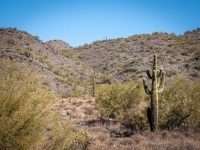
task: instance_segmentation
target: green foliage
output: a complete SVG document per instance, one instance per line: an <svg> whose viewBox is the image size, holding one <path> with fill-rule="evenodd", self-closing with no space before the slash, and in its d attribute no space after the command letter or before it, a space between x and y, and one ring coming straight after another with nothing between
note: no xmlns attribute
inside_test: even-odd
<svg viewBox="0 0 200 150"><path fill-rule="evenodd" d="M66 121L61 123L61 118L60 118L57 116L55 116L54 119L54 121L52 125L53 126L52 129L44 143L43 149L50 150L70 150L73 145L74 141L73 136L73 128L72 124L70 120L66 120Z"/></svg>
<svg viewBox="0 0 200 150"><path fill-rule="evenodd" d="M172 69L168 70L166 70L166 76L169 77L175 76L177 73L177 71Z"/></svg>
<svg viewBox="0 0 200 150"><path fill-rule="evenodd" d="M0 145L1 149L16 149L25 150L29 149L37 143L41 138L44 133L48 118L48 114L45 107L53 97L52 95L48 93L36 77L33 76L34 72L31 71L25 67L23 69L16 65L12 63L5 61L1 61L0 66L1 70L0 71Z"/></svg>
<svg viewBox="0 0 200 150"><path fill-rule="evenodd" d="M55 115L53 119L52 128L49 134L49 135L44 141L43 145L44 145L42 149L49 150L86 150L89 145L93 143L95 138L94 137L88 130L84 129L82 129L78 131L74 131L75 129L70 120L69 119L63 122L59 115Z"/></svg>
<svg viewBox="0 0 200 150"><path fill-rule="evenodd" d="M91 144L93 140L92 135L84 130L76 131L75 130L70 120L66 120L63 122L58 113L52 114L49 106L51 101L56 98L52 94L48 92L45 86L35 76L37 73L23 66L23 69L19 66L13 63L6 61L1 61L0 66L1 70L0 71L0 149L19 150L37 149L52 150L74 150L82 148L83 149L87 147ZM49 129L48 131L45 129Z"/></svg>
<svg viewBox="0 0 200 150"><path fill-rule="evenodd" d="M107 85L101 85L101 86L97 88L96 102L97 108L99 112L101 117L106 118L112 118L122 120L123 124L127 127L131 128L132 129L136 129L143 128L145 125L146 120L145 117L144 109L147 103L143 102L142 102L144 98L144 92L141 85L135 81L133 82L126 83L124 84L118 83Z"/></svg>
<svg viewBox="0 0 200 150"><path fill-rule="evenodd" d="M78 149L79 148L83 150L86 150L90 144L91 145L94 141L95 139L94 137L89 131L85 129L82 129L76 133L74 137L74 147L75 145Z"/></svg>
<svg viewBox="0 0 200 150"><path fill-rule="evenodd" d="M8 39L7 42L8 44L15 45L16 43L17 42L13 39Z"/></svg>
<svg viewBox="0 0 200 150"><path fill-rule="evenodd" d="M196 63L194 68L197 70L200 70L200 62Z"/></svg>
<svg viewBox="0 0 200 150"><path fill-rule="evenodd" d="M25 56L31 58L29 57L36 58L34 53L30 51L32 50L28 48L27 48L23 50L22 51Z"/></svg>
<svg viewBox="0 0 200 150"><path fill-rule="evenodd" d="M113 82L113 78L107 74L102 74L99 78L100 81L101 79L102 83L107 84L111 84L109 83Z"/></svg>
<svg viewBox="0 0 200 150"><path fill-rule="evenodd" d="M54 70L53 73L59 76L63 77L64 76L60 70Z"/></svg>
<svg viewBox="0 0 200 150"><path fill-rule="evenodd" d="M190 82L186 81L184 77L180 77L175 80L173 84L166 89L161 98L160 103L160 123L161 127L166 128L166 127L172 129L176 127L180 127L181 126L185 128L185 129L190 128L200 128L200 110L199 112L200 104L200 83L196 82Z"/></svg>
<svg viewBox="0 0 200 150"><path fill-rule="evenodd" d="M142 104L144 103L138 103L140 104L136 104L132 105L132 108L126 110L123 117L123 121L122 124L127 128L131 129L132 131L135 130L142 130L147 127L148 123L147 125L146 112L146 108L145 110L146 103Z"/></svg>
<svg viewBox="0 0 200 150"><path fill-rule="evenodd" d="M48 68L51 72L54 68L54 66L50 61L46 61L47 66L48 64Z"/></svg>
<svg viewBox="0 0 200 150"><path fill-rule="evenodd" d="M21 33L18 37L20 40L23 39L23 35Z"/></svg>
<svg viewBox="0 0 200 150"><path fill-rule="evenodd" d="M84 91L80 88L79 87L75 87L74 90L72 90L69 94L70 97L79 97L83 96Z"/></svg>

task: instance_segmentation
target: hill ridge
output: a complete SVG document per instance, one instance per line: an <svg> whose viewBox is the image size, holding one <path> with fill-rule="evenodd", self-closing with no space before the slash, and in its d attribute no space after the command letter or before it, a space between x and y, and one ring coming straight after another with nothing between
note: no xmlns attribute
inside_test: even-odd
<svg viewBox="0 0 200 150"><path fill-rule="evenodd" d="M27 65L31 68L37 68L39 72L38 77L51 89L58 95L65 96L73 90L78 86L84 86L79 84L80 77L84 82L88 81L91 73L91 68L85 66L85 64L74 58L70 57L65 51L67 49L71 50L71 46L70 46L65 42L57 41L55 42L62 43L62 49L58 51L57 47L53 47L48 45L53 41L48 42L48 44L44 43L40 40L38 36L33 36L24 31L20 31L14 28L0 28L0 59L5 59L17 62L20 65Z"/></svg>
<svg viewBox="0 0 200 150"><path fill-rule="evenodd" d="M27 32L18 30L15 28L0 28L0 59L6 59L17 62L20 64L26 64L32 67L35 66L39 71L38 75L42 80L46 84L56 93L63 96L67 96L70 92L78 90L85 91L91 87L91 77L94 69L101 75L99 78L99 83L122 82L146 77L145 72L151 65L152 58L153 54L157 53L159 66L165 69L167 73L167 80L171 81L175 76L184 74L189 80L199 80L200 74L200 28L186 32L182 35L169 34L165 32L154 32L151 34L145 34L133 35L126 38L111 39L94 41L93 43L84 45L77 47L73 47L64 41L60 40L51 40L44 43L40 40L38 36L33 36Z"/></svg>

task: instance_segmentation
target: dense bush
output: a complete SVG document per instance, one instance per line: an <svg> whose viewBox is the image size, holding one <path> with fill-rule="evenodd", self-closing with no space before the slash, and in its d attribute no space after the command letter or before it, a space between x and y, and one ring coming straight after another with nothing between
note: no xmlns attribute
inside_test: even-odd
<svg viewBox="0 0 200 150"><path fill-rule="evenodd" d="M48 114L45 107L48 103L53 97L47 92L46 92L44 86L43 88L38 79L33 76L34 73L27 69L28 68L23 68L23 69L12 63L5 62L1 61L0 66L1 70L0 71L0 149L28 149L32 147L35 143L39 141L42 135L47 124L47 116Z"/></svg>
<svg viewBox="0 0 200 150"><path fill-rule="evenodd" d="M172 129L176 127L183 127L186 129L191 128L195 129L200 127L200 110L199 112L200 104L200 83L196 82L188 81L184 80L186 79L182 77L180 78L175 79L171 86L165 89L163 95L162 95L159 103L160 105L159 112L160 110L160 119L159 119L161 127L168 128Z"/></svg>
<svg viewBox="0 0 200 150"><path fill-rule="evenodd" d="M75 135L74 138L74 142L72 147L73 149L73 145L74 146L79 149L84 150L88 149L89 145L93 144L94 140L95 142L95 138L88 130L84 129L81 129L83 130L79 130Z"/></svg>
<svg viewBox="0 0 200 150"><path fill-rule="evenodd" d="M198 82L186 81L185 77L175 78L173 83L169 86L165 88L164 92L160 95L159 104L159 125L161 129L167 129L165 128L172 129L176 128L189 129L200 129L200 110L199 112L200 104L200 83ZM126 126L133 130L136 129L142 129L147 126L146 112L147 104L144 100L144 95L142 87L136 82L131 82L133 83L103 85L98 88L96 100L96 105L101 117L106 118L111 118L120 120Z"/></svg>
<svg viewBox="0 0 200 150"><path fill-rule="evenodd" d="M26 67L22 66L21 67L13 63L6 61L0 61L0 125L0 149L5 150L25 150L32 149L55 150L80 149L80 147L86 147L94 140L89 132L85 132L88 134L81 134L84 130L79 131L75 131L75 129L70 121L61 119L59 113L52 113L51 109L52 107L52 103L49 103L56 97L49 93L46 89L42 83L35 76L33 76L37 74ZM77 143L77 139L79 140Z"/></svg>
<svg viewBox="0 0 200 150"><path fill-rule="evenodd" d="M55 118L54 116L54 121L53 121L51 130L45 140L44 139L42 146L44 147L41 149L50 150L68 150L72 147L73 143L73 128L72 123L68 120L64 122L61 123L61 117L60 119L57 115Z"/></svg>
<svg viewBox="0 0 200 150"><path fill-rule="evenodd" d="M48 137L44 140L43 145L44 145L42 149L49 150L86 150L88 146L92 144L93 143L95 139L93 135L87 130L86 129L82 129L75 131L75 129L73 125L70 120L63 122L61 118L57 117L55 117L52 126L53 126L51 132L50 132Z"/></svg>
<svg viewBox="0 0 200 150"><path fill-rule="evenodd" d="M141 129L147 125L146 113L145 109L146 105L146 103L144 100L144 91L142 85L136 82L130 82L124 84L118 83L107 85L103 85L99 87L97 91L96 104L101 117L106 118L111 118L120 120L127 127L128 127L133 130L134 129Z"/></svg>

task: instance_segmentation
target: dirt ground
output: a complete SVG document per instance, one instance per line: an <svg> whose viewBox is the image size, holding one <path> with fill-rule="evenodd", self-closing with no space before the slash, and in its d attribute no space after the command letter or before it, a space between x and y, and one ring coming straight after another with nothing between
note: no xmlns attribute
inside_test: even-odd
<svg viewBox="0 0 200 150"><path fill-rule="evenodd" d="M76 128L81 129L86 129L90 131L94 135L95 139L93 143L89 146L89 150L107 150L111 149L120 150L200 150L200 133L196 133L175 131L170 131L166 130L153 133L148 130L135 133L131 135L127 134L127 132L120 124L120 123L114 120L107 120L103 123L98 116L98 112L94 104L94 97L85 96L81 98L66 98L55 101L53 106L52 111L58 111L63 119L64 122L67 118L71 118L73 123L75 124Z"/></svg>

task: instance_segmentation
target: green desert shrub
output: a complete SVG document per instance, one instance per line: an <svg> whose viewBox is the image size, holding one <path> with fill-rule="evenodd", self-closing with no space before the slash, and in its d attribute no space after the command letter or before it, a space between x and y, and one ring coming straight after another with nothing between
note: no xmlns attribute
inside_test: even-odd
<svg viewBox="0 0 200 150"><path fill-rule="evenodd" d="M17 42L13 39L9 39L8 38L7 43L11 45L15 45L16 43Z"/></svg>
<svg viewBox="0 0 200 150"><path fill-rule="evenodd" d="M61 122L61 118L60 117L56 115L52 124L51 123L52 127L51 130L48 136L43 143L43 145L44 145L42 149L49 150L70 150L70 149L72 146L74 141L73 140L73 128L72 124L70 120L66 120L65 122Z"/></svg>
<svg viewBox="0 0 200 150"><path fill-rule="evenodd" d="M53 99L52 95L48 93L36 77L34 77L33 72L26 67L20 67L15 64L11 63L7 61L0 61L0 69L1 67L0 74L0 149L11 149L9 150L15 149L26 150L31 148L40 140L43 135L46 126L48 121L48 114L46 110L46 107L49 101Z"/></svg>
<svg viewBox="0 0 200 150"><path fill-rule="evenodd" d="M161 126L166 128L167 127L171 129L175 128L176 127L183 127L186 129L191 128L195 129L196 128L200 128L200 113L199 109L200 105L200 83L198 82L186 81L184 77L176 78L172 85L165 89L163 95L161 96L160 105L159 112L160 110L160 122Z"/></svg>
<svg viewBox="0 0 200 150"><path fill-rule="evenodd" d="M84 150L88 149L89 146L95 141L95 137L88 131L90 130L82 129L78 131L74 136L74 142L72 146L73 149L74 147L79 149Z"/></svg>
<svg viewBox="0 0 200 150"><path fill-rule="evenodd" d="M75 87L74 90L72 90L69 94L70 97L79 97L83 96L84 90L79 87Z"/></svg>
<svg viewBox="0 0 200 150"><path fill-rule="evenodd" d="M63 75L61 71L59 70L54 70L53 73L59 76L63 77Z"/></svg>
<svg viewBox="0 0 200 150"><path fill-rule="evenodd" d="M196 63L194 68L197 70L200 70L200 62Z"/></svg>
<svg viewBox="0 0 200 150"><path fill-rule="evenodd" d="M70 119L66 119L64 122L63 120L59 114L60 113L58 113L53 116L53 122L51 122L48 133L48 136L45 137L41 142L42 142L41 146L40 146L42 150L83 150L87 149L88 146L93 143L95 139L94 137L88 130L84 129L77 130L73 124L72 123Z"/></svg>
<svg viewBox="0 0 200 150"><path fill-rule="evenodd" d="M146 117L145 106L146 108L146 103L144 100L144 93L143 88L140 84L135 81L134 81L123 84L119 83L117 83L108 85L104 85L100 86L97 90L96 102L97 108L99 112L101 117L106 118L112 118L121 120L123 124L127 127L131 129L140 129L146 126L146 121L147 123Z"/></svg>
<svg viewBox="0 0 200 150"><path fill-rule="evenodd" d="M53 119L54 120L52 124L50 125L52 126L51 130L48 134L48 135L43 141L43 145L42 149L47 150L86 150L89 145L93 143L95 139L93 135L87 130L86 129L82 129L75 131L76 130L75 128L69 119L65 121L62 121L62 119L59 115L55 115Z"/></svg>
<svg viewBox="0 0 200 150"><path fill-rule="evenodd" d="M76 131L69 119L63 121L60 116L59 112L52 112L52 103L55 98L55 96L48 91L44 84L37 78L35 76L37 73L27 67L17 65L13 63L6 61L0 61L0 125L0 149L5 150L29 150L33 149L54 150L72 150L80 149L80 147L87 147L93 139L91 139L91 134L83 134L80 138L79 134L85 130ZM77 143L77 137L80 140Z"/></svg>

